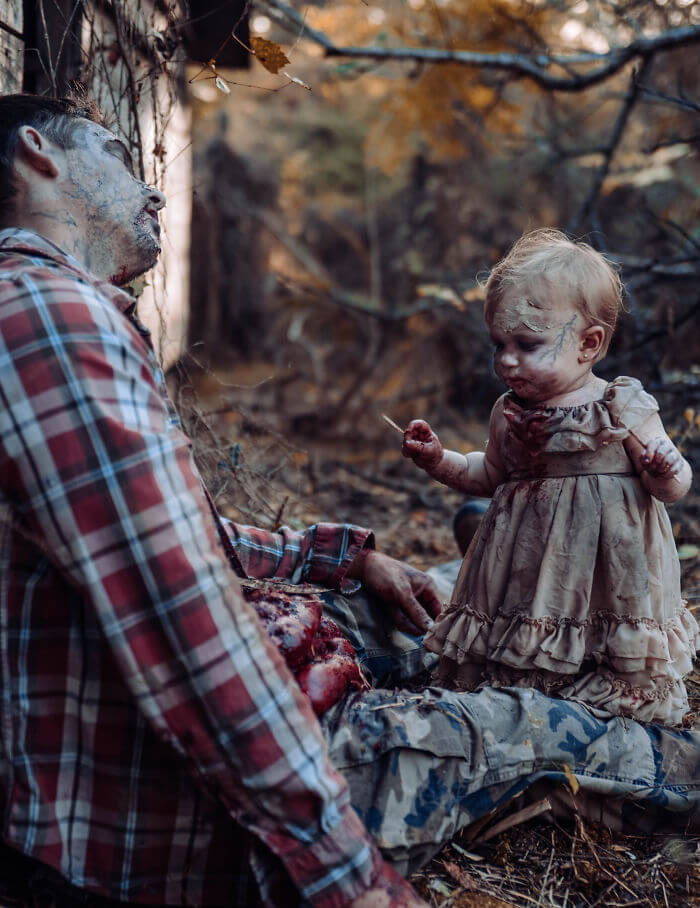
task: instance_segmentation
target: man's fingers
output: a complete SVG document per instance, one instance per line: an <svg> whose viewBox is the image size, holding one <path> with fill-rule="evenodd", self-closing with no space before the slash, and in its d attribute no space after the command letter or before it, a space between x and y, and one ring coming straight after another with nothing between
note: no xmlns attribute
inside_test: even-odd
<svg viewBox="0 0 700 908"><path fill-rule="evenodd" d="M419 628L421 633L426 632L432 624L432 620L424 608L415 597L411 591L404 598L402 602L402 609L410 621Z"/></svg>
<svg viewBox="0 0 700 908"><path fill-rule="evenodd" d="M393 626L399 630L411 636L419 636L423 633L420 628L413 624L402 610L400 606L396 605L391 608L391 614Z"/></svg>
<svg viewBox="0 0 700 908"><path fill-rule="evenodd" d="M432 618L437 618L442 609L442 602L436 585L432 578L428 575L423 574L419 577L410 576L410 578L415 596L423 607Z"/></svg>

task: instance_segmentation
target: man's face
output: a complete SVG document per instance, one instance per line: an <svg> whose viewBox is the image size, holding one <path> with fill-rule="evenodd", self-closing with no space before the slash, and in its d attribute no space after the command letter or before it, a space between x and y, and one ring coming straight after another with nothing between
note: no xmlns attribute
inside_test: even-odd
<svg viewBox="0 0 700 908"><path fill-rule="evenodd" d="M85 125L75 131L71 146L65 150L66 162L64 192L78 229L83 231L88 253L87 266L97 273L107 275L115 283L124 283L149 269L155 264L161 249L158 211L166 204L163 194L133 176L130 154L124 145L108 130L86 120Z"/></svg>

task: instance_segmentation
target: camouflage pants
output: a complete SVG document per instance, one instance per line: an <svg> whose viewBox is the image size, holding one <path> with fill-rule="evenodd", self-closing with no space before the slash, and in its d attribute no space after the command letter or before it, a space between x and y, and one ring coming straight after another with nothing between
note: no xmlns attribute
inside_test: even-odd
<svg viewBox="0 0 700 908"><path fill-rule="evenodd" d="M387 858L403 875L417 870L463 828L522 791L549 796L555 812L574 810L618 829L700 831L700 731L671 729L620 718L607 718L582 704L550 698L534 690L509 688L465 694L430 687L424 690L382 689L354 693L331 709L323 718L331 760L348 781L353 805ZM360 594L346 599L327 593L328 614L342 626L356 646L359 658L375 683L382 683L382 673L397 685L428 664L431 655L422 653L419 638L387 633L372 604Z"/></svg>

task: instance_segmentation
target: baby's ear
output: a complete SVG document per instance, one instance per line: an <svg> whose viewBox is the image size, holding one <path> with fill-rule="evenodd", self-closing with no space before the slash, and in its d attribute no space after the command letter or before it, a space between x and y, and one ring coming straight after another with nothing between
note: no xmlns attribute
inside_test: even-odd
<svg viewBox="0 0 700 908"><path fill-rule="evenodd" d="M587 361L594 362L599 355L603 347L606 336L605 328L599 325L593 325L583 330L581 334L580 343L579 361L583 362Z"/></svg>

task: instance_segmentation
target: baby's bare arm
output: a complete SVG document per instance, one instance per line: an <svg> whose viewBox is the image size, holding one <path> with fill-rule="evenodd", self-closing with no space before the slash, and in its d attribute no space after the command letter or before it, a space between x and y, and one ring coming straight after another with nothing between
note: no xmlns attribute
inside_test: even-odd
<svg viewBox="0 0 700 908"><path fill-rule="evenodd" d="M428 471L432 477L451 488L467 494L490 497L499 483L494 481L494 470L488 460L486 452L471 452L465 455L451 450L444 450L442 461L437 467Z"/></svg>
<svg viewBox="0 0 700 908"><path fill-rule="evenodd" d="M495 436L503 419L501 412L499 421L497 413L500 404L500 400L492 412L490 430L490 437L486 452L472 452L465 455L458 452L443 448L436 434L424 420L413 420L405 431L402 452L435 479L455 490L469 494L490 497L504 477Z"/></svg>
<svg viewBox="0 0 700 908"><path fill-rule="evenodd" d="M692 471L689 464L683 457L666 433L658 414L653 414L647 421L634 430L634 435L625 440L625 447L640 477L642 484L651 495L666 503L671 503L680 499L688 492L692 481Z"/></svg>

